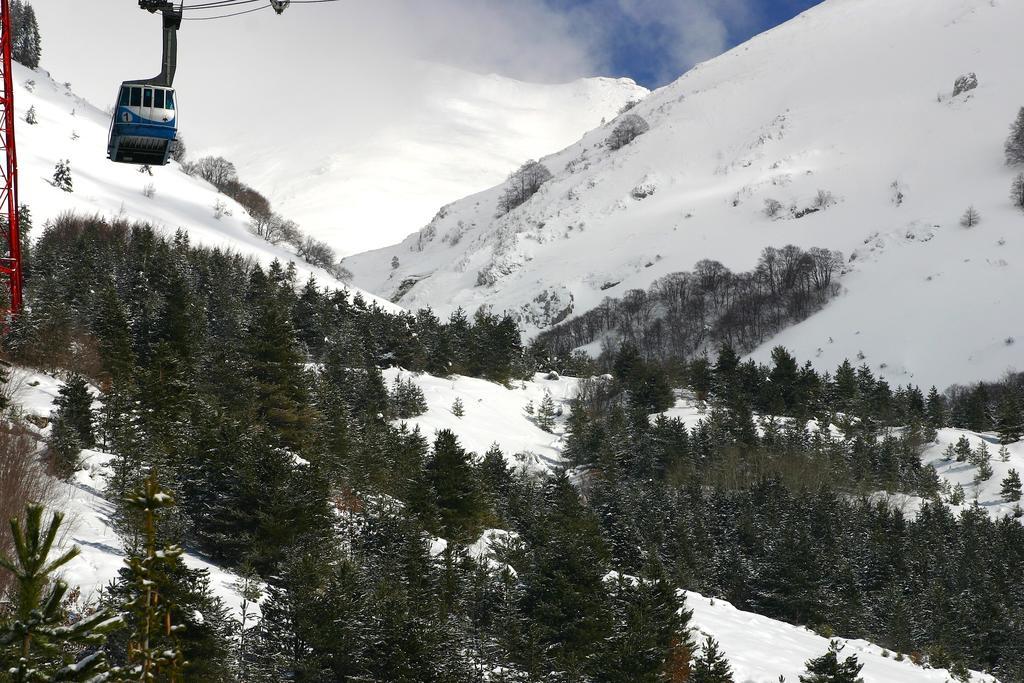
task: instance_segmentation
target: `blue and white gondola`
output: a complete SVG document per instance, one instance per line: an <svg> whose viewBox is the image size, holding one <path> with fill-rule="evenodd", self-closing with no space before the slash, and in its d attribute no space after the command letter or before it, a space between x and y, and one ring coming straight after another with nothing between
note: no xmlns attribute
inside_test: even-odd
<svg viewBox="0 0 1024 683"><path fill-rule="evenodd" d="M182 8L176 10L171 0L139 0L140 7L153 13L162 13L163 33L161 71L155 78L122 82L111 121L107 156L113 162L144 165L164 165L168 163L177 141L178 121L178 105L173 83L176 70L177 50L177 35L182 19Z"/></svg>
<svg viewBox="0 0 1024 683"><path fill-rule="evenodd" d="M112 119L108 149L108 158L119 163L161 165L168 163L177 135L177 103L174 89L137 83L126 82L121 86L114 115Z"/></svg>

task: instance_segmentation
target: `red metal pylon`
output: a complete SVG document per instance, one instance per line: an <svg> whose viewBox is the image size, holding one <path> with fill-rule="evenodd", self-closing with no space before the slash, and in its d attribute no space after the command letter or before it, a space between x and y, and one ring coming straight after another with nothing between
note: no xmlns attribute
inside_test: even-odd
<svg viewBox="0 0 1024 683"><path fill-rule="evenodd" d="M2 70L3 92L0 101L0 145L6 158L0 164L0 212L0 216L6 216L5 244L0 244L0 277L5 278L9 296L9 314L13 316L20 313L23 305L23 276L21 264L17 166L15 135L15 111L13 95L14 91L12 67L12 29L9 0L0 0L0 66Z"/></svg>

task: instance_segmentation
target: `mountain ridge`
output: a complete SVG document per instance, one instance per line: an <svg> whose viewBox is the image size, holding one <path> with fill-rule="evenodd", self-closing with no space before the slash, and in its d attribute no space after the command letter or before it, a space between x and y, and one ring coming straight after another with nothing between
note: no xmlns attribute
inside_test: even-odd
<svg viewBox="0 0 1024 683"><path fill-rule="evenodd" d="M554 175L529 201L507 215L495 217L502 185L447 205L423 230L396 246L345 258L358 284L411 308L429 305L442 316L460 306L471 311L482 305L518 313L529 337L564 315L577 315L671 273L689 270L701 259L716 259L735 272L752 269L764 247L822 247L843 252L851 272L842 278L843 293L819 313L776 336L752 355L763 361L777 342L828 367L856 356L890 381L944 385L998 376L1015 363L1012 340L1024 333L1018 322L1004 315L1005 293L1024 284L1010 265L1024 258L1024 244L1013 235L1021 217L1007 197L1014 170L1005 166L1002 148L1024 84L1012 66L1014 37L1007 27L1024 18L1021 6L984 0L912 1L894 7L878 0L830 0L696 68L644 100L632 111L648 121L652 130L614 153L603 146L616 121L588 133L580 142L541 159ZM967 334L942 336L951 301ZM959 216L973 204L984 221L971 231L959 227ZM978 88L952 96L954 80L977 72ZM763 212L770 198L784 208L773 220ZM826 211L811 211L820 191L827 199Z"/></svg>

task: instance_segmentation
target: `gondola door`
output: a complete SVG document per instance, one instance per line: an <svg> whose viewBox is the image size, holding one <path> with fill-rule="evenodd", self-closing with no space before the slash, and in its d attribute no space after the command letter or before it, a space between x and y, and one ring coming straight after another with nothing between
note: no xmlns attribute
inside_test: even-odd
<svg viewBox="0 0 1024 683"><path fill-rule="evenodd" d="M144 87L142 94L142 106L140 112L141 118L146 122L151 122L157 119L156 118L153 110L154 108L154 89L151 87Z"/></svg>

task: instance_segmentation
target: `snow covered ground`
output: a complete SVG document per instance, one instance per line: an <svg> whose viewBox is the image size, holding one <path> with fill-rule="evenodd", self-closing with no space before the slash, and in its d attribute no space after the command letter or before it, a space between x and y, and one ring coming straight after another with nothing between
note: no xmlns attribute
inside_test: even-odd
<svg viewBox="0 0 1024 683"><path fill-rule="evenodd" d="M430 440L438 430L448 429L455 433L464 449L481 456L496 443L512 465L522 464L533 470L547 470L559 464L564 430L564 418L569 412L568 401L575 396L579 380L575 378L546 379L545 375L537 374L531 382L517 382L510 388L484 380L460 376L441 378L425 374L416 375L394 367L383 374L389 387L397 377L412 378L423 392L429 409L422 415L405 421L410 428L417 427ZM550 393L560 415L551 433L538 426L534 415L528 413L527 406L539 407L546 393ZM457 397L464 405L464 417L457 417L451 409Z"/></svg>
<svg viewBox="0 0 1024 683"><path fill-rule="evenodd" d="M804 672L804 663L827 652L830 641L805 628L797 627L756 614L739 610L727 602L687 592L687 607L693 610L692 624L698 629L698 635L711 635L719 642L721 650L732 665L735 683L778 683L782 675L787 682L795 683ZM898 662L894 653L883 654L886 650L865 641L838 639L845 646L840 657L855 655L864 666L861 674L865 683L944 683L951 680L949 672L943 669L926 669L913 664L906 655ZM997 679L973 671L972 682L990 682Z"/></svg>
<svg viewBox="0 0 1024 683"><path fill-rule="evenodd" d="M763 360L777 343L830 369L861 352L873 371L891 382L944 386L1000 376L1009 366L1020 366L1020 353L1010 339L1024 339L1024 318L1016 314L1014 294L1024 286L1024 213L1010 205L1009 187L1017 170L1004 165L1003 143L1024 99L1017 27L1024 24L1024 4L1005 0L827 0L799 17L697 67L672 84L653 93L633 110L650 124L651 131L614 153L603 145L615 122L594 130L576 144L541 160L555 176L532 199L506 216L495 218L500 185L447 206L430 225L397 246L346 258L358 285L397 300L411 309L429 304L441 316L459 306L471 311L484 304L521 313L529 333L550 323L550 310L579 313L675 271L690 270L699 259L717 259L735 271L751 270L764 246L818 246L843 251L852 271L842 279L843 293L818 314L779 335L752 355ZM801 218L769 218L763 211L767 198L801 210L811 206L819 190L830 192L836 204ZM980 86L953 97L954 80L974 71ZM971 204L982 214L980 226L962 229L959 218Z"/></svg>
<svg viewBox="0 0 1024 683"><path fill-rule="evenodd" d="M19 162L20 200L31 209L36 238L46 222L66 212L150 222L172 236L179 228L185 230L194 244L235 250L265 265L276 259L283 262L294 261L302 281L312 274L322 286L341 288L347 286L320 269L310 266L283 247L272 245L247 231L247 215L240 205L219 193L205 181L185 175L176 163L153 169L153 176L140 174L137 166L111 163L106 157L109 117L40 70L33 71L15 63L14 68ZM65 192L52 184L55 165L61 160L70 161L74 192ZM222 201L229 213L218 220L214 216L214 205ZM34 108L38 123L30 126L25 120L29 108ZM398 310L391 304L365 293L366 300L375 300L390 310ZM152 184L153 197L144 196L144 190Z"/></svg>

